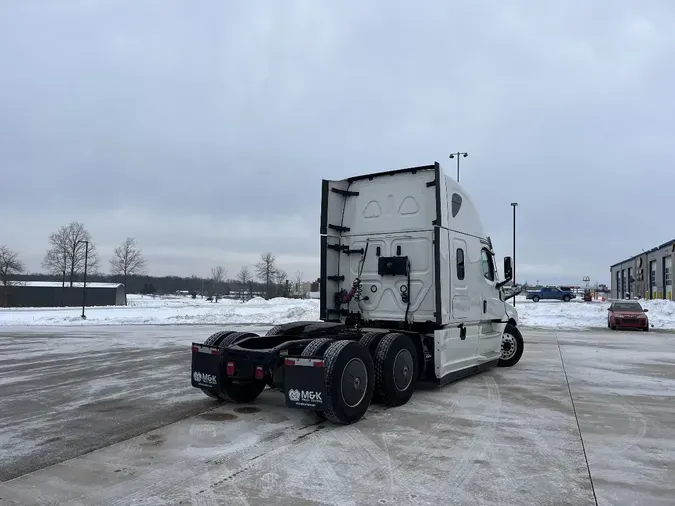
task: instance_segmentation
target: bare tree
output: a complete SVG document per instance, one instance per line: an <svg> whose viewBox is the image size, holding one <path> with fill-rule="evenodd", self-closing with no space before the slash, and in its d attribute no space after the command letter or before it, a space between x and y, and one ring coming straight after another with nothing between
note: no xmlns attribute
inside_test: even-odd
<svg viewBox="0 0 675 506"><path fill-rule="evenodd" d="M215 298L215 302L218 302L219 294L219 286L223 281L226 275L226 270L221 266L217 266L211 269L212 277L214 288Z"/></svg>
<svg viewBox="0 0 675 506"><path fill-rule="evenodd" d="M270 295L270 289L276 278L277 273L276 260L274 256L271 252L261 254L260 260L256 265L256 275L260 281L266 285L266 298L269 299Z"/></svg>
<svg viewBox="0 0 675 506"><path fill-rule="evenodd" d="M242 267L237 276L237 282L238 280L241 284L246 285L252 281L253 281L253 278L248 267L244 266L245 267Z"/></svg>
<svg viewBox="0 0 675 506"><path fill-rule="evenodd" d="M67 243L65 237L56 237L63 232L61 231L54 233L50 235L50 242L53 246L47 252L42 263L42 267L50 274L61 277L63 288L65 285L67 272L68 270L68 252Z"/></svg>
<svg viewBox="0 0 675 506"><path fill-rule="evenodd" d="M125 288L125 306L127 303L126 295L127 293L127 280L129 275L137 275L145 273L146 264L143 256L137 245L135 238L128 237L121 245L115 248L113 255L110 261L110 270L112 275L122 276Z"/></svg>
<svg viewBox="0 0 675 506"><path fill-rule="evenodd" d="M288 283L288 276L286 271L279 268L275 274L274 278L276 285L276 295L279 296L284 296L284 297L288 296L287 290L288 286L286 286Z"/></svg>
<svg viewBox="0 0 675 506"><path fill-rule="evenodd" d="M85 252L87 256L87 270L94 273L98 270L100 262L95 245L91 240L91 236L82 223L72 221L69 225L63 226L49 236L49 241L51 246L46 255L43 264L48 268L60 268L61 260L65 255L65 269L54 273L63 275L64 283L68 275L71 288L75 280L76 276L83 272L85 264ZM83 244L88 241L88 248Z"/></svg>
<svg viewBox="0 0 675 506"><path fill-rule="evenodd" d="M22 273L25 271L25 267L22 261L19 260L18 254L5 245L0 245L0 278L3 288L3 306L7 306L8 300L8 292L7 287L14 283L10 278Z"/></svg>
<svg viewBox="0 0 675 506"><path fill-rule="evenodd" d="M287 272L284 270L279 268L276 272L274 278L276 283L280 285L284 284L288 277Z"/></svg>
<svg viewBox="0 0 675 506"><path fill-rule="evenodd" d="M303 296L302 286L304 282L303 280L304 278L304 274L300 271L296 271L295 276L294 274L295 286L295 291L297 295Z"/></svg>
<svg viewBox="0 0 675 506"><path fill-rule="evenodd" d="M253 277L248 267L242 267L237 276L237 281L239 281L244 287L248 287L251 297L253 296L253 289L252 287ZM244 301L244 293L242 293L242 301Z"/></svg>

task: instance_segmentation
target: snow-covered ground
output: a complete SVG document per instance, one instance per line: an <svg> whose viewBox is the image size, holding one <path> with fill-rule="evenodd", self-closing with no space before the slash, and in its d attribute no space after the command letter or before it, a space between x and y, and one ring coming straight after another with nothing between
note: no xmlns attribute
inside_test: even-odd
<svg viewBox="0 0 675 506"><path fill-rule="evenodd" d="M129 295L129 306L85 308L86 320L81 319L81 308L20 308L0 309L0 326L49 325L85 325L174 324L246 324L271 325L300 320L319 320L319 301L315 299L293 299L277 298L267 301L258 297L244 303L229 299L222 299L217 303L186 297L171 296L159 297ZM609 302L595 301L587 303L577 299L568 303L556 301L542 301L535 303L528 301L522 296L517 296L516 305L522 325L545 328L592 328L605 327ZM661 300L639 301L647 310L650 321L654 329L675 329L675 302Z"/></svg>
<svg viewBox="0 0 675 506"><path fill-rule="evenodd" d="M261 298L255 298L243 303L237 300L221 299L216 303L199 298L172 296L157 297L136 295L128 295L128 306L87 307L85 311L86 321L81 318L82 308L18 308L0 309L0 325L109 325L152 324L276 324L300 320L319 320L319 301L311 299L293 299L277 298L267 301Z"/></svg>
<svg viewBox="0 0 675 506"><path fill-rule="evenodd" d="M584 302L578 299L566 303L558 301L541 301L537 303L526 300L524 296L517 296L516 301L516 308L518 312L521 325L544 328L564 328L575 329L607 327L607 310L611 301L595 300L591 302ZM675 330L675 302L664 300L639 300L642 307L648 310L647 314L651 326L655 329L662 329Z"/></svg>

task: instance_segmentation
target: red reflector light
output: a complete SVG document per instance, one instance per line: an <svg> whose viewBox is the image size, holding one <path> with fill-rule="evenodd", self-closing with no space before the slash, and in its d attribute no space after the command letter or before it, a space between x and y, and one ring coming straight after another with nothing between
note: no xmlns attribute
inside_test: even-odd
<svg viewBox="0 0 675 506"><path fill-rule="evenodd" d="M286 358L284 362L285 365L287 366L291 366L295 365L295 360L290 358Z"/></svg>
<svg viewBox="0 0 675 506"><path fill-rule="evenodd" d="M211 352L212 355L220 355L220 351L217 349L212 349Z"/></svg>
<svg viewBox="0 0 675 506"><path fill-rule="evenodd" d="M199 351L199 347L197 346L192 346L192 350L193 352L197 352Z"/></svg>
<svg viewBox="0 0 675 506"><path fill-rule="evenodd" d="M255 373L255 379L259 380L263 379L264 375L263 367L261 366L256 366Z"/></svg>
<svg viewBox="0 0 675 506"><path fill-rule="evenodd" d="M228 361L226 365L226 373L229 377L230 376L234 375L235 371L235 363L232 361Z"/></svg>
<svg viewBox="0 0 675 506"><path fill-rule="evenodd" d="M324 367L324 361L322 360L316 360L313 362L313 366L316 367Z"/></svg>

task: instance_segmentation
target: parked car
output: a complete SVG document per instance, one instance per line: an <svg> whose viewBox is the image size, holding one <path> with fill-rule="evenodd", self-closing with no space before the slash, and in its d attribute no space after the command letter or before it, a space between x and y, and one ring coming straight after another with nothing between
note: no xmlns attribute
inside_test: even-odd
<svg viewBox="0 0 675 506"><path fill-rule="evenodd" d="M641 329L644 331L649 331L649 321L646 313L649 309L643 309L639 302L629 301L616 301L611 303L608 309L608 327L613 330L620 328L628 328Z"/></svg>
<svg viewBox="0 0 675 506"><path fill-rule="evenodd" d="M534 302L538 302L543 299L556 300L561 300L568 303L571 299L576 298L576 294L569 288L564 291L561 287L547 286L538 290L528 291L526 298L531 300Z"/></svg>

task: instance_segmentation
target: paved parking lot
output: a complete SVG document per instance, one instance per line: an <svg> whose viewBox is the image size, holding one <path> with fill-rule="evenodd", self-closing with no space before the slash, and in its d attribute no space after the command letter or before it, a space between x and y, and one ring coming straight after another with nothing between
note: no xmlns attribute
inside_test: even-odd
<svg viewBox="0 0 675 506"><path fill-rule="evenodd" d="M596 331L567 332L524 330L528 346L521 362L513 369L496 369L438 389L418 391L406 406L390 409L374 406L362 421L346 428L316 422L301 412L284 408L282 395L267 391L251 406L216 406L189 384L189 353L184 353L193 336L206 337L214 330L208 327L138 327L45 330L0 334L0 468L4 482L0 486L0 504L282 504L604 504L671 504L675 493L675 342L673 334Z"/></svg>

